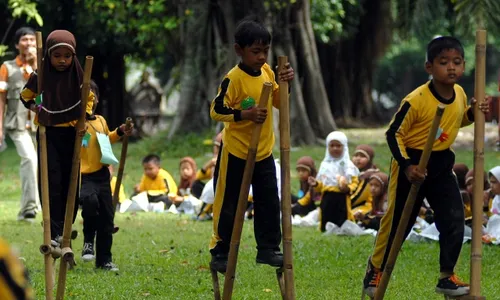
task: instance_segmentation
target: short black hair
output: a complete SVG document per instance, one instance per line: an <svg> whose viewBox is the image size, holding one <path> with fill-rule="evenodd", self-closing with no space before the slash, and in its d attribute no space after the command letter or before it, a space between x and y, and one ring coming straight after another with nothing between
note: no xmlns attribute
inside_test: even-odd
<svg viewBox="0 0 500 300"><path fill-rule="evenodd" d="M160 161L161 161L159 156L155 154L150 154L146 156L145 156L142 161L143 164L149 163L151 162L158 166L160 165Z"/></svg>
<svg viewBox="0 0 500 300"><path fill-rule="evenodd" d="M252 45L256 42L260 43L264 45L270 45L272 38L270 33L264 25L258 21L256 17L252 16L249 16L240 21L237 26L234 37L235 43L239 45L242 48L248 47Z"/></svg>
<svg viewBox="0 0 500 300"><path fill-rule="evenodd" d="M427 47L426 57L427 56L426 62L432 63L435 58L443 51L446 50L453 49L459 52L463 59L464 57L464 48L459 40L453 37L449 36L440 36L430 41Z"/></svg>
<svg viewBox="0 0 500 300"><path fill-rule="evenodd" d="M21 27L15 32L14 39L15 44L17 45L22 37L26 35L35 35L35 31L33 28L29 27Z"/></svg>
<svg viewBox="0 0 500 300"><path fill-rule="evenodd" d="M90 88L93 93L94 93L96 98L99 99L99 94L100 94L98 85L96 83L94 80L91 80L90 83Z"/></svg>

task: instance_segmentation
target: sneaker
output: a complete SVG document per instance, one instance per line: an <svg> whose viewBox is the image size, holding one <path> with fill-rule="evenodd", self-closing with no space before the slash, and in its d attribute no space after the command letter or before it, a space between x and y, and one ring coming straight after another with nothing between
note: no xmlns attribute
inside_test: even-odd
<svg viewBox="0 0 500 300"><path fill-rule="evenodd" d="M18 221L34 222L36 217L36 212L34 211L29 211L23 214L18 216Z"/></svg>
<svg viewBox="0 0 500 300"><path fill-rule="evenodd" d="M463 282L454 274L452 276L440 279L439 280L435 290L437 293L444 294L448 296L461 296L469 294L469 284Z"/></svg>
<svg viewBox="0 0 500 300"><path fill-rule="evenodd" d="M226 273L227 266L228 256L227 254L215 254L217 255L212 255L212 258L210 264L210 268L215 270L220 273Z"/></svg>
<svg viewBox="0 0 500 300"><path fill-rule="evenodd" d="M57 236L53 239L51 241L51 246L55 248L60 248L62 243L62 236L58 236L60 235Z"/></svg>
<svg viewBox="0 0 500 300"><path fill-rule="evenodd" d="M261 264L267 264L274 267L278 267L279 268L283 266L283 255L281 252L272 250L259 250L257 254L256 261L256 263Z"/></svg>
<svg viewBox="0 0 500 300"><path fill-rule="evenodd" d="M118 272L119 270L119 268L112 262L108 262L103 265L99 266L97 266L97 268L102 269L106 271Z"/></svg>
<svg viewBox="0 0 500 300"><path fill-rule="evenodd" d="M364 291L369 298L374 298L377 289L383 274L381 270L374 267L371 262L371 258L368 263L367 269L365 275L365 277L363 281Z"/></svg>
<svg viewBox="0 0 500 300"><path fill-rule="evenodd" d="M94 248L93 243L84 243L82 253L82 260L85 262L89 262L94 260L95 259Z"/></svg>

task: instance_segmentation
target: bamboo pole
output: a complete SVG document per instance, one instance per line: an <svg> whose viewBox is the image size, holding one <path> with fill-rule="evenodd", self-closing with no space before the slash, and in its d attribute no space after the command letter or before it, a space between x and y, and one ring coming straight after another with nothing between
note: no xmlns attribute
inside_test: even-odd
<svg viewBox="0 0 500 300"><path fill-rule="evenodd" d="M38 145L40 152L40 180L42 203L43 227L43 243L40 247L40 252L44 255L45 273L45 295L46 299L53 299L54 277L54 270L52 253L54 250L51 245L51 234L50 207L48 183L48 162L47 153L46 130L45 126L39 124L39 145ZM43 71L43 46L42 33L38 30L36 33L37 59L37 94L42 93Z"/></svg>
<svg viewBox="0 0 500 300"><path fill-rule="evenodd" d="M238 202L230 244L230 248L227 267L225 275L223 295L223 300L231 300L234 283L237 260L241 236L244 220L244 216L247 204L250 185L252 180L257 151L263 123L259 124L255 124L252 134L247 156L242 182L240 190ZM266 108L272 88L272 84L268 82L264 82L258 106L261 108Z"/></svg>
<svg viewBox="0 0 500 300"><path fill-rule="evenodd" d="M412 183L397 229L389 254L387 261L384 268L382 277L376 292L374 299L379 300L383 299L395 264L404 239L404 235L409 222L412 211L415 205L417 195L421 185L421 183ZM418 168L420 171L424 172L427 166L428 161L432 152L432 148L435 142L437 131L446 105L439 103L436 114L433 120L426 143L424 147L423 152L419 161Z"/></svg>
<svg viewBox="0 0 500 300"><path fill-rule="evenodd" d="M83 138L78 132L85 128L86 107L90 90L90 80L93 63L93 56L87 56L85 61L83 83L81 97L81 113L76 126L76 133L70 181L66 206L63 235L62 248L62 257L60 265L56 299L61 300L64 298L66 279L68 265L75 266L74 255L70 247L70 239L72 230L72 226L77 188L80 172L80 158L82 139Z"/></svg>
<svg viewBox="0 0 500 300"><path fill-rule="evenodd" d="M113 197L113 212L115 212L116 211L116 207L119 200L119 196L120 188L123 176L128 146L128 136L124 135L122 139L122 146L118 172L117 174L117 178L114 190ZM125 125L127 130L131 129L132 124L132 120L129 116L126 120Z"/></svg>
<svg viewBox="0 0 500 300"><path fill-rule="evenodd" d="M285 289L285 299L290 300L295 299L295 292L293 266L292 228L291 219L291 201L290 178L290 130L289 107L289 87L287 81L279 79L280 114L280 148L281 170L281 197L282 219L283 241ZM278 56L278 72L285 70L288 60L288 56Z"/></svg>
<svg viewBox="0 0 500 300"><path fill-rule="evenodd" d="M479 103L485 100L485 72L486 64L485 60L486 50L486 38L487 34L486 30L476 30L476 47L475 52L476 58L475 77L474 96L477 102L474 108L474 181L472 211L473 215L472 222L472 241L471 250L470 273L471 282L470 289L470 297L480 297L481 293L481 273L482 251L482 235L483 193L484 171L484 147L485 125L485 115L479 108ZM480 298L471 298L475 300Z"/></svg>

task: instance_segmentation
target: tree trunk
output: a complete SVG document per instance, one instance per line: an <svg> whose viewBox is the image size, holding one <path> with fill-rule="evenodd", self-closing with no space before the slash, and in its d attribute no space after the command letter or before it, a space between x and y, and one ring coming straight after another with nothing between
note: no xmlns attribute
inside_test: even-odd
<svg viewBox="0 0 500 300"><path fill-rule="evenodd" d="M312 30L309 7L309 1L305 0L300 0L294 7L295 12L294 17L296 21L296 28L298 36L298 45L297 49L301 49L297 57L303 72L302 78L304 81L303 90L306 107L310 122L316 134L320 137L324 137L333 130L337 128L332 115L321 71L315 39Z"/></svg>

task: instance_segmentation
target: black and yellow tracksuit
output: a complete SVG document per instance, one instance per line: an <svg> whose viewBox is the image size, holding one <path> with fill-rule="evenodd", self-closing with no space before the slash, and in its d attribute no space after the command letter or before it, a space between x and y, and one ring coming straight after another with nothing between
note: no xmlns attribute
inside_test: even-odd
<svg viewBox="0 0 500 300"><path fill-rule="evenodd" d="M386 262L411 185L405 174L405 169L410 165L418 165L438 104L443 103L447 105L444 111L427 168L427 176L420 188L406 232L408 236L425 197L434 211L436 226L440 233L440 266L441 272L453 272L462 247L464 228L464 208L457 182L452 170L455 160L454 152L450 148L454 141L460 128L473 122L472 110L467 104L466 94L459 85L454 85L454 96L450 99L443 99L435 90L432 80L414 90L402 102L399 109L393 118L386 133L387 141L393 157L391 161L390 177L388 191L388 209L381 221L380 227L371 261L374 266L383 270Z"/></svg>
<svg viewBox="0 0 500 300"><path fill-rule="evenodd" d="M111 133L103 116L96 115L87 118L87 132L91 135L86 147L82 147L81 154L81 181L80 202L82 206L83 230L85 243L94 243L94 238L96 238L96 265L101 266L112 261L112 256L111 251L113 238L114 220L114 214L110 181L110 173L107 165L101 164L101 151L97 137L97 133L107 134L111 143L117 142L123 134L118 128Z"/></svg>
<svg viewBox="0 0 500 300"><path fill-rule="evenodd" d="M254 230L258 249L269 249L278 250L281 239L280 222L280 209L277 185L276 170L272 150L274 142L272 107L279 107L279 101L278 86L275 80L275 75L267 63L257 73L240 63L229 71L221 83L218 94L212 102L210 113L213 120L224 122L224 128L221 147L214 173L215 198L213 208L213 232L209 247L212 255L228 253L242 178L252 133L255 124L251 121L241 119L242 103L251 97L258 106L264 81L273 83L272 101L268 102L268 116L263 124L256 156L256 161L252 181L254 205Z"/></svg>
<svg viewBox="0 0 500 300"><path fill-rule="evenodd" d="M0 239L0 299L5 300L22 300L35 299L35 294L30 284L25 267L12 251L6 242Z"/></svg>
<svg viewBox="0 0 500 300"><path fill-rule="evenodd" d="M372 195L370 191L369 178L360 181L356 188L350 197L351 203L351 210L349 214L353 217L357 212L361 212L364 216L365 215L372 211L373 199Z"/></svg>

